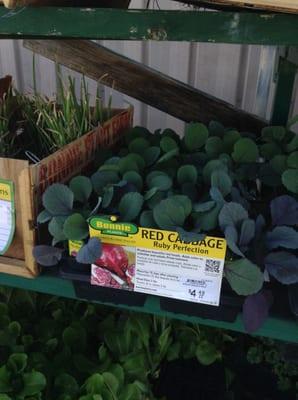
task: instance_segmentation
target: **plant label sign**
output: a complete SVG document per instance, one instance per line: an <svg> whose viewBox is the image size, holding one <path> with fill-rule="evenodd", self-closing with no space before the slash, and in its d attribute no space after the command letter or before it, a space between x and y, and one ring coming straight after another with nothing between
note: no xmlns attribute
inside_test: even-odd
<svg viewBox="0 0 298 400"><path fill-rule="evenodd" d="M15 231L15 213L14 190L13 184L11 181L0 179L0 255L3 255L8 249L13 239Z"/></svg>
<svg viewBox="0 0 298 400"><path fill-rule="evenodd" d="M90 237L97 237L101 239L102 245L102 256L92 265L91 284L110 287L183 300L217 306L219 302L226 249L226 242L224 238L206 237L202 241L188 243L181 241L177 232L139 227L131 223L118 222L116 217L93 217L89 220L90 230Z"/></svg>

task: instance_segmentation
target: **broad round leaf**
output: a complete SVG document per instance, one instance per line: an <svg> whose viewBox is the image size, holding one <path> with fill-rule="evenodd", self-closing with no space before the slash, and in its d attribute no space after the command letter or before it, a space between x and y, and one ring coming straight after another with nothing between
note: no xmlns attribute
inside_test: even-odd
<svg viewBox="0 0 298 400"><path fill-rule="evenodd" d="M123 175L123 179L135 185L136 188L140 191L142 190L143 184L143 180L140 174L134 171L128 171Z"/></svg>
<svg viewBox="0 0 298 400"><path fill-rule="evenodd" d="M287 157L284 155L275 155L270 161L270 165L273 169L274 171L280 175L287 169Z"/></svg>
<svg viewBox="0 0 298 400"><path fill-rule="evenodd" d="M228 195L231 191L232 187L232 181L228 174L224 171L220 170L216 170L212 172L211 179L211 186L214 187L218 188L224 197Z"/></svg>
<svg viewBox="0 0 298 400"><path fill-rule="evenodd" d="M239 204L237 203L231 202L229 203L225 203L222 208L219 214L219 224L222 230L224 231L227 226L235 226L235 227L239 226L242 221L248 218L248 214L246 210Z"/></svg>
<svg viewBox="0 0 298 400"><path fill-rule="evenodd" d="M139 172L140 169L136 160L132 157L127 156L122 158L121 158L119 162L119 169L122 175L126 172L130 171L134 171ZM113 183L112 181L111 183Z"/></svg>
<svg viewBox="0 0 298 400"><path fill-rule="evenodd" d="M170 160L175 157L175 156L179 154L179 150L180 149L177 148L173 149L163 155L157 162L158 164L163 163Z"/></svg>
<svg viewBox="0 0 298 400"><path fill-rule="evenodd" d="M212 200L207 202L202 203L198 203L194 205L194 211L199 212L205 212L211 210L216 205L215 201Z"/></svg>
<svg viewBox="0 0 298 400"><path fill-rule="evenodd" d="M181 185L186 183L190 183L195 184L197 180L198 176L198 173L196 168L192 165L184 165L179 168L177 172L177 179L179 184Z"/></svg>
<svg viewBox="0 0 298 400"><path fill-rule="evenodd" d="M45 209L51 214L55 216L69 215L72 211L73 206L74 196L73 192L66 186L62 184L56 183L47 188L47 189L43 195L42 202Z"/></svg>
<svg viewBox="0 0 298 400"><path fill-rule="evenodd" d="M265 266L269 274L273 276L276 279L283 284L289 285L290 284L294 284L298 282L298 259L295 255L285 251L276 252L270 253L266 256L265 261Z"/></svg>
<svg viewBox="0 0 298 400"><path fill-rule="evenodd" d="M177 202L174 198L168 198L161 201L154 207L153 212L154 219L159 228L167 230L174 230L178 227L183 225L187 216L186 210L183 204Z"/></svg>
<svg viewBox="0 0 298 400"><path fill-rule="evenodd" d="M66 219L66 220L63 227L63 231L68 240L82 240L89 236L89 229L87 221L83 218L81 214L77 213L75 213Z"/></svg>
<svg viewBox="0 0 298 400"><path fill-rule="evenodd" d="M197 229L198 228L203 231L208 231L212 230L216 228L218 224L218 216L221 209L222 205L217 203L215 206L208 211L207 212L203 212L197 213L195 217L194 216L195 221L195 225Z"/></svg>
<svg viewBox="0 0 298 400"><path fill-rule="evenodd" d="M245 258L236 261L225 263L225 276L233 290L239 295L247 296L258 292L262 287L264 281L263 274L257 266L247 259Z"/></svg>
<svg viewBox="0 0 298 400"><path fill-rule="evenodd" d="M93 187L93 188L97 194L102 194L104 189L106 185L115 183L119 182L120 179L118 173L114 171L98 171L91 176L91 180Z"/></svg>
<svg viewBox="0 0 298 400"><path fill-rule="evenodd" d="M257 159L259 154L258 153L258 148L254 141L252 139L246 138L241 138L236 142L234 146L234 150L232 154L232 157L236 163L245 163L256 162Z"/></svg>
<svg viewBox="0 0 298 400"><path fill-rule="evenodd" d="M286 131L284 127L282 126L269 126L264 128L263 127L261 135L263 140L269 142L276 140L277 141L281 141L284 137L286 133Z"/></svg>
<svg viewBox="0 0 298 400"><path fill-rule="evenodd" d="M49 232L55 240L56 242L57 243L61 241L63 241L67 239L63 231L64 223L66 219L65 217L53 217L50 222L48 226L48 230Z"/></svg>
<svg viewBox="0 0 298 400"><path fill-rule="evenodd" d="M271 212L271 216L273 225L298 225L298 201L292 197L288 195L283 195L273 199L270 204Z"/></svg>
<svg viewBox="0 0 298 400"><path fill-rule="evenodd" d="M101 241L97 238L94 237L89 239L87 243L83 246L81 248L78 252L76 256L76 261L80 263L87 264L91 264L95 262L101 256L102 248Z"/></svg>
<svg viewBox="0 0 298 400"><path fill-rule="evenodd" d="M206 237L206 234L202 233L194 232L187 231L180 227L177 227L176 230L179 235L179 239L186 243L198 242L202 240Z"/></svg>
<svg viewBox="0 0 298 400"><path fill-rule="evenodd" d="M283 184L289 191L297 194L298 192L298 169L289 169L285 171L284 171L282 175L282 182Z"/></svg>
<svg viewBox="0 0 298 400"><path fill-rule="evenodd" d="M209 137L206 142L205 147L206 154L207 154L209 158L218 158L221 153L223 153L224 149L223 140L216 136L212 136L214 137Z"/></svg>
<svg viewBox="0 0 298 400"><path fill-rule="evenodd" d="M44 210L40 212L37 218L37 223L41 224L42 223L48 222L53 216L46 210Z"/></svg>
<svg viewBox="0 0 298 400"><path fill-rule="evenodd" d="M282 247L290 249L298 249L298 232L294 229L290 227L282 226L278 226L273 229L273 231L267 233L266 238L266 244L269 249L273 249L275 248Z"/></svg>
<svg viewBox="0 0 298 400"><path fill-rule="evenodd" d="M210 184L211 180L211 176L214 171L217 170L221 170L227 172L228 170L226 164L219 160L210 160L205 166L203 170L203 176L205 183Z"/></svg>
<svg viewBox="0 0 298 400"><path fill-rule="evenodd" d="M240 235L239 241L239 245L242 246L247 246L250 242L255 236L255 224L254 220L250 219L246 219L242 221Z"/></svg>
<svg viewBox="0 0 298 400"><path fill-rule="evenodd" d="M157 227L154 219L152 210L146 210L142 212L140 216L140 226L142 227L151 228L155 228Z"/></svg>
<svg viewBox="0 0 298 400"><path fill-rule="evenodd" d="M196 351L196 356L199 362L202 364L207 366L213 364L215 361L221 357L221 353L217 349L214 344L214 343L210 342L207 340L202 340L198 345Z"/></svg>
<svg viewBox="0 0 298 400"><path fill-rule="evenodd" d="M136 153L143 154L144 152L150 145L149 141L144 138L136 138L129 143L128 148L131 153Z"/></svg>
<svg viewBox="0 0 298 400"><path fill-rule="evenodd" d="M45 388L46 384L46 379L45 377L42 373L35 371L32 372L23 374L23 383L24 385L22 390L19 395L26 397L33 396L39 393Z"/></svg>
<svg viewBox="0 0 298 400"><path fill-rule="evenodd" d="M153 165L158 159L160 155L160 148L156 146L151 146L145 150L144 154L143 154L146 165L149 166Z"/></svg>
<svg viewBox="0 0 298 400"><path fill-rule="evenodd" d="M267 160L271 160L273 157L281 154L281 148L275 143L267 143L260 146L260 154L263 158Z"/></svg>
<svg viewBox="0 0 298 400"><path fill-rule="evenodd" d="M209 134L207 127L204 124L200 123L191 123L187 126L184 138L184 142L186 149L190 151L194 151L200 148L205 144Z"/></svg>
<svg viewBox="0 0 298 400"><path fill-rule="evenodd" d="M228 246L231 251L241 257L245 257L244 255L237 245L238 239L238 234L236 228L233 226L227 226L224 232L226 241Z"/></svg>
<svg viewBox="0 0 298 400"><path fill-rule="evenodd" d="M128 222L132 221L138 216L141 211L143 204L144 200L142 195L136 192L131 192L126 194L122 197L118 207L121 217L122 220Z"/></svg>
<svg viewBox="0 0 298 400"><path fill-rule="evenodd" d="M72 179L69 184L70 189L71 189L74 194L74 199L82 203L86 203L90 196L92 192L92 185L91 181L88 177L82 176L77 176Z"/></svg>
<svg viewBox="0 0 298 400"><path fill-rule="evenodd" d="M271 304L270 298L262 290L261 292L248 296L245 300L243 306L243 319L244 327L246 332L251 333L259 329L263 324L267 318L269 313L269 309Z"/></svg>
<svg viewBox="0 0 298 400"><path fill-rule="evenodd" d="M55 247L44 245L38 245L33 248L33 255L37 263L43 266L53 266L58 264L62 257L63 250Z"/></svg>
<svg viewBox="0 0 298 400"><path fill-rule="evenodd" d="M234 145L241 137L239 132L237 131L229 131L225 133L223 137L224 148L225 152L230 154L233 151Z"/></svg>
<svg viewBox="0 0 298 400"><path fill-rule="evenodd" d="M162 138L160 142L160 148L164 151L162 152L166 153L170 151L178 148L177 142L172 138L168 136L166 136Z"/></svg>

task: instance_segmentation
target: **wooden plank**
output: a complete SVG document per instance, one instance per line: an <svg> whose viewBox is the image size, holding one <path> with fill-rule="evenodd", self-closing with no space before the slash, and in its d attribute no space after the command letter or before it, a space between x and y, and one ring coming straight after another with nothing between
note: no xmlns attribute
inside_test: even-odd
<svg viewBox="0 0 298 400"><path fill-rule="evenodd" d="M251 8L259 10L264 10L276 12L294 13L298 13L298 4L297 0L175 0L182 3L200 6L200 5L209 6L220 6L224 7L228 6L230 7Z"/></svg>
<svg viewBox="0 0 298 400"><path fill-rule="evenodd" d="M115 89L182 120L189 122L199 120L207 124L212 119L217 119L227 126L232 126L241 130L258 132L266 125L265 121L235 108L227 103L204 93L170 77L129 59L90 41L54 40L33 40L24 42L25 47L83 74L108 86L114 86Z"/></svg>
<svg viewBox="0 0 298 400"><path fill-rule="evenodd" d="M12 257L17 259L24 260L25 255L24 250L23 239L24 241L23 234L22 211L22 205L24 200L23 193L19 185L19 177L22 170L28 167L28 161L11 159L7 158L0 158L0 178L11 180L14 184L15 194L16 220L16 226L14 239L11 245L8 250L5 254L6 257Z"/></svg>
<svg viewBox="0 0 298 400"><path fill-rule="evenodd" d="M18 276L26 278L32 278L34 277L31 273L29 269L26 268L26 266L25 261L12 258L4 257L0 257L0 272L2 273L6 273L6 274ZM0 280L0 285L1 283L1 278Z"/></svg>
<svg viewBox="0 0 298 400"><path fill-rule="evenodd" d="M26 266L29 270L32 275L36 275L40 272L37 264L33 256L32 251L35 245L36 235L35 228L36 220L34 212L34 202L33 198L34 194L34 188L31 181L30 176L30 168L25 168L27 169L22 170L19 178L19 186L21 190L23 202L22 203L22 215L23 237L23 243L25 260Z"/></svg>
<svg viewBox="0 0 298 400"><path fill-rule="evenodd" d="M298 45L298 15L282 14L264 14L264 12L238 12L182 11L148 10L122 10L124 9L48 7L39 8L29 7L12 11L0 6L0 38L19 38L23 37L32 38L77 38L107 40L152 40L175 41L194 41L216 43L239 43L273 45Z"/></svg>

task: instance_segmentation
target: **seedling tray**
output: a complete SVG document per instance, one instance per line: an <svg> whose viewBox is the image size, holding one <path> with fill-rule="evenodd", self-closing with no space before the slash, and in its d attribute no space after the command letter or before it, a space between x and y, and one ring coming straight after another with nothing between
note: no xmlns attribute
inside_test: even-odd
<svg viewBox="0 0 298 400"><path fill-rule="evenodd" d="M112 109L112 117L101 126L87 133L81 137L33 165L29 165L28 161L5 158L0 158L0 178L12 181L14 185L16 214L16 231L13 242L4 256L0 256L0 272L28 277L36 276L39 272L39 268L32 255L33 248L37 241L37 235L36 220L43 193L48 186L55 182L64 183L90 166L94 160L97 151L101 148L108 148L116 144L120 139L124 131L132 125L133 115L133 107L126 110Z"/></svg>

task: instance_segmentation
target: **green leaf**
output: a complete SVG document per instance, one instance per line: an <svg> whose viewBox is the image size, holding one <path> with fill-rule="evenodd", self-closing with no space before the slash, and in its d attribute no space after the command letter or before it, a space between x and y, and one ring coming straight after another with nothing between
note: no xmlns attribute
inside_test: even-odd
<svg viewBox="0 0 298 400"><path fill-rule="evenodd" d="M15 374L16 374L20 373L24 371L27 365L27 362L28 358L27 354L21 353L11 354L7 362L7 368L12 372Z"/></svg>
<svg viewBox="0 0 298 400"><path fill-rule="evenodd" d="M136 384L132 383L124 387L121 391L121 393L119 397L119 400L142 400L143 396L142 397L142 393Z"/></svg>
<svg viewBox="0 0 298 400"><path fill-rule="evenodd" d="M162 152L167 153L170 151L178 148L177 142L172 138L168 136L166 136L162 138L160 142L160 148L164 151Z"/></svg>
<svg viewBox="0 0 298 400"><path fill-rule="evenodd" d="M200 148L205 144L209 134L207 127L204 124L200 123L191 123L187 126L184 138L184 142L186 149L190 151L194 151Z"/></svg>
<svg viewBox="0 0 298 400"><path fill-rule="evenodd" d="M248 214L246 210L238 203L231 202L229 203L224 204L219 214L219 224L222 230L224 231L227 226L234 226L236 227L240 225L242 221L248 218Z"/></svg>
<svg viewBox="0 0 298 400"><path fill-rule="evenodd" d="M53 217L52 214L51 214L46 210L44 210L40 212L37 218L37 223L39 224L47 222Z"/></svg>
<svg viewBox="0 0 298 400"><path fill-rule="evenodd" d="M282 173L282 182L283 184L289 191L297 194L298 192L298 169L288 169Z"/></svg>
<svg viewBox="0 0 298 400"><path fill-rule="evenodd" d="M184 165L179 168L177 172L177 179L179 184L181 185L187 183L191 183L195 184L197 180L198 176L198 173L196 168L192 165Z"/></svg>
<svg viewBox="0 0 298 400"><path fill-rule="evenodd" d="M281 175L287 168L287 157L284 155L275 155L270 161L270 166L272 167L275 172Z"/></svg>
<svg viewBox="0 0 298 400"><path fill-rule="evenodd" d="M46 380L45 376L41 373L36 371L34 371L30 373L25 373L23 376L23 381L24 385L23 389L20 394L22 396L32 396L40 393L45 388L46 384Z"/></svg>
<svg viewBox="0 0 298 400"><path fill-rule="evenodd" d="M13 388L10 381L11 376L11 372L9 371L5 365L4 364L1 368L0 366L0 392L4 393L8 393L13 391Z"/></svg>
<svg viewBox="0 0 298 400"><path fill-rule="evenodd" d="M110 367L108 372L109 372L114 376L115 376L118 381L120 387L121 386L124 384L125 375L124 377L124 371L121 365L119 364L112 364Z"/></svg>
<svg viewBox="0 0 298 400"><path fill-rule="evenodd" d="M77 213L75 213L66 219L66 220L63 227L63 232L67 239L70 240L82 240L88 237L89 233L89 227L87 221L83 218L81 214Z"/></svg>
<svg viewBox="0 0 298 400"><path fill-rule="evenodd" d="M48 226L48 230L51 235L55 240L57 242L66 240L67 238L64 233L63 230L64 225L65 221L65 217L53 217L50 222Z"/></svg>
<svg viewBox="0 0 298 400"><path fill-rule="evenodd" d="M105 384L111 393L115 396L117 395L117 393L119 386L119 382L117 378L112 374L108 372L104 372L102 375L104 379Z"/></svg>
<svg viewBox="0 0 298 400"><path fill-rule="evenodd" d="M262 271L248 259L244 258L239 260L231 262L227 262L225 265L225 276L232 288L238 295L242 295L247 296L258 292L262 288L264 280Z"/></svg>
<svg viewBox="0 0 298 400"><path fill-rule="evenodd" d="M131 183L140 191L142 190L143 184L143 180L140 174L134 171L128 171L123 175L123 179L130 183Z"/></svg>
<svg viewBox="0 0 298 400"><path fill-rule="evenodd" d="M224 134L223 139L224 148L225 152L230 154L233 151L234 145L241 137L239 132L237 131L232 131L234 130L230 131L229 131Z"/></svg>
<svg viewBox="0 0 298 400"><path fill-rule="evenodd" d="M198 242L204 239L206 235L207 234L202 233L192 232L187 231L180 227L179 226L176 230L179 235L179 239L186 243L197 242Z"/></svg>
<svg viewBox="0 0 298 400"><path fill-rule="evenodd" d="M143 204L144 200L142 195L136 192L131 192L126 194L125 194L121 199L118 207L122 220L128 222L132 221L138 216L141 211Z"/></svg>
<svg viewBox="0 0 298 400"><path fill-rule="evenodd" d="M142 212L140 216L140 226L143 227L152 228L152 229L157 227L154 219L152 210L146 210Z"/></svg>
<svg viewBox="0 0 298 400"><path fill-rule="evenodd" d="M185 220L190 213L192 205L190 200L185 196L173 196L162 201L154 207L153 212L154 219L156 223L161 229L170 230L176 229L176 227L183 226Z"/></svg>
<svg viewBox="0 0 298 400"><path fill-rule="evenodd" d="M146 166L150 166L154 164L158 159L160 155L160 148L156 146L152 146L148 148L147 148L143 154L146 165Z"/></svg>
<svg viewBox="0 0 298 400"><path fill-rule="evenodd" d="M113 199L114 193L114 186L112 185L107 185L103 190L102 203L102 207L105 208L109 207Z"/></svg>
<svg viewBox="0 0 298 400"><path fill-rule="evenodd" d="M44 207L48 212L54 216L65 216L69 215L72 211L74 198L73 192L66 186L58 183L52 185L47 189L43 195L42 202Z"/></svg>
<svg viewBox="0 0 298 400"><path fill-rule="evenodd" d="M226 172L228 171L226 164L219 160L210 160L205 166L203 170L203 177L206 184L210 184L211 180L211 176L214 171L219 170Z"/></svg>
<svg viewBox="0 0 298 400"><path fill-rule="evenodd" d="M150 145L149 141L145 139L140 137L141 138L137 138L131 141L128 146L130 152L133 153L138 153L143 155L145 150L150 146Z"/></svg>
<svg viewBox="0 0 298 400"><path fill-rule="evenodd" d="M211 178L211 186L213 187L217 187L225 198L231 191L232 187L232 181L228 174L224 171L220 170L216 170L212 173Z"/></svg>
<svg viewBox="0 0 298 400"><path fill-rule="evenodd" d="M296 151L292 153L288 156L287 161L287 165L289 168L293 168L298 169L298 151Z"/></svg>
<svg viewBox="0 0 298 400"><path fill-rule="evenodd" d="M194 210L197 212L205 212L211 210L216 205L215 201L212 200L207 202L202 203L198 203L194 205Z"/></svg>
<svg viewBox="0 0 298 400"><path fill-rule="evenodd" d="M280 146L279 146L275 143L267 143L260 146L260 155L266 159L267 160L269 160L273 158L274 156L282 154L281 153L281 151Z"/></svg>
<svg viewBox="0 0 298 400"><path fill-rule="evenodd" d="M164 173L160 173L160 174L153 176L147 181L149 189L156 188L161 191L165 191L169 190L172 186L172 180L168 175Z"/></svg>
<svg viewBox="0 0 298 400"><path fill-rule="evenodd" d="M208 231L212 230L216 228L218 224L218 216L220 211L222 207L222 204L217 204L207 212L200 212L198 213L194 216L196 228L200 228L201 231Z"/></svg>
<svg viewBox="0 0 298 400"><path fill-rule="evenodd" d="M88 177L82 176L77 176L72 179L69 184L70 189L73 191L74 195L74 199L82 203L86 203L88 200L92 192L92 185L91 181Z"/></svg>
<svg viewBox="0 0 298 400"><path fill-rule="evenodd" d="M79 390L79 386L77 382L74 377L66 373L62 373L56 377L54 382L54 386L57 390L59 394L60 393L64 395L68 395L72 397L73 398L75 398Z"/></svg>
<svg viewBox="0 0 298 400"><path fill-rule="evenodd" d="M159 164L167 161L172 159L173 158L177 155L179 154L179 150L180 149L176 148L168 152L163 155L157 162L157 164Z"/></svg>
<svg viewBox="0 0 298 400"><path fill-rule="evenodd" d="M244 257L244 255L241 251L237 245L238 238L238 234L236 228L233 226L227 226L224 231L226 242L227 240L227 244L231 251L241 257Z"/></svg>
<svg viewBox="0 0 298 400"><path fill-rule="evenodd" d="M236 142L234 146L234 150L232 154L232 157L235 162L241 163L245 163L256 162L256 161L258 157L258 148L254 141L248 138L241 138Z"/></svg>
<svg viewBox="0 0 298 400"><path fill-rule="evenodd" d="M221 354L217 349L214 344L210 342L207 340L201 340L196 349L196 356L199 362L202 364L207 366L212 364L217 360L221 358Z"/></svg>
<svg viewBox="0 0 298 400"><path fill-rule="evenodd" d="M205 146L205 150L208 157L214 159L214 158L218 158L221 153L223 153L224 149L224 145L222 139L216 136L212 136L207 139Z"/></svg>
<svg viewBox="0 0 298 400"><path fill-rule="evenodd" d="M281 141L284 137L286 133L286 131L284 127L282 126L269 126L264 128L263 127L261 134L263 140L269 142L276 140L277 141Z"/></svg>
<svg viewBox="0 0 298 400"><path fill-rule="evenodd" d="M114 171L98 171L91 176L91 180L93 187L94 191L98 194L102 194L105 186L109 184L118 183L120 179L118 173Z"/></svg>
<svg viewBox="0 0 298 400"><path fill-rule="evenodd" d="M102 375L98 373L96 373L92 375L86 380L85 385L87 393L92 394L101 394L103 388L105 384L105 381Z"/></svg>

